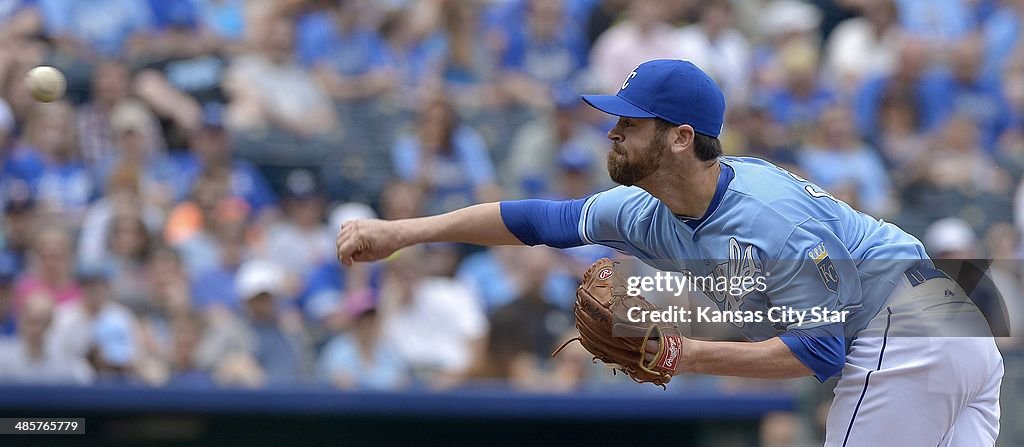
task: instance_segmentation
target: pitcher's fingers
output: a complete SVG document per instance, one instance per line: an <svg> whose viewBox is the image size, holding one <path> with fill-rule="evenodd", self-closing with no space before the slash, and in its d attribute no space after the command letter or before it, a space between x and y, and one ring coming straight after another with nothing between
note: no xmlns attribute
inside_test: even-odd
<svg viewBox="0 0 1024 447"><path fill-rule="evenodd" d="M337 252L338 259L347 266L351 266L353 261L353 257L359 247L355 237L350 234L343 234L338 243Z"/></svg>
<svg viewBox="0 0 1024 447"><path fill-rule="evenodd" d="M336 237L336 251L340 261L341 259L342 251L341 253L342 246L345 240L349 237L347 233L344 229L340 229Z"/></svg>
<svg viewBox="0 0 1024 447"><path fill-rule="evenodd" d="M346 227L347 222L341 226L338 231L336 238L336 249L340 249L343 242L349 236L350 232Z"/></svg>

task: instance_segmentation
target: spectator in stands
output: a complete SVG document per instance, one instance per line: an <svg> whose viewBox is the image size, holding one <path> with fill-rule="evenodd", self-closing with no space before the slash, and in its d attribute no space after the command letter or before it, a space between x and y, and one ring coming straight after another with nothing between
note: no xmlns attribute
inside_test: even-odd
<svg viewBox="0 0 1024 447"><path fill-rule="evenodd" d="M554 96L555 108L551 116L543 116L521 127L516 133L511 145L511 152L502 171L505 175L504 184L509 191L518 191L517 196L524 197L550 196L554 191L554 179L558 178L558 161L564 158L562 153L571 153L570 158L592 160L585 174L592 185L608 185L607 170L603 161L607 153L607 140L604 135L580 119L582 103L573 89L559 89Z"/></svg>
<svg viewBox="0 0 1024 447"><path fill-rule="evenodd" d="M891 209L890 196L890 185L883 161L873 149L865 145L858 137L853 126L852 115L846 106L836 105L823 111L815 126L813 134L797 154L798 165L811 181L831 192L841 199L871 215L882 217L887 216Z"/></svg>
<svg viewBox="0 0 1024 447"><path fill-rule="evenodd" d="M442 88L448 91L460 108L470 109L478 112L482 109L498 108L502 100L493 83L495 75L495 48L483 38L481 11L481 5L475 2L442 2L440 23L445 42L445 63L441 70L442 86L433 86L432 91Z"/></svg>
<svg viewBox="0 0 1024 447"><path fill-rule="evenodd" d="M779 48L778 55L783 75L783 85L769 93L767 104L775 121L785 126L794 141L803 141L810 133L812 127L825 110L836 101L835 93L821 82L819 74L820 53L817 47L810 41L803 38L789 41Z"/></svg>
<svg viewBox="0 0 1024 447"><path fill-rule="evenodd" d="M294 27L288 19L278 16L269 22L266 33L260 37L256 51L244 53L232 60L223 85L229 99L227 114L225 121L229 129L244 132L267 130L276 130L294 138L309 138L323 136L337 130L338 124L334 109L326 93L306 70L294 60L292 53L294 46Z"/></svg>
<svg viewBox="0 0 1024 447"><path fill-rule="evenodd" d="M510 274L520 267L517 256L522 253L522 247L494 247L475 253L471 254L461 261L455 275L458 280L470 287L476 295L480 298L483 309L488 314L514 300L519 292L519 284L514 276Z"/></svg>
<svg viewBox="0 0 1024 447"><path fill-rule="evenodd" d="M442 386L455 384L481 353L489 324L483 313L478 297L463 284L449 277L425 275L424 270L439 259L424 247L403 251L387 267L380 290L380 308L383 337L397 349L403 360L410 365L417 377L430 385Z"/></svg>
<svg viewBox="0 0 1024 447"><path fill-rule="evenodd" d="M101 380L130 381L135 379L135 363L138 351L136 318L128 308L114 301L109 283L113 277L113 268L109 265L81 266L76 273L77 280L82 286L82 299L77 302L61 306L54 315L53 342L60 353L89 360Z"/></svg>
<svg viewBox="0 0 1024 447"><path fill-rule="evenodd" d="M922 164L920 158L926 155L931 143L926 135L918 132L922 113L919 109L915 92L911 90L902 89L894 85L889 89L885 91L878 106L879 121L880 127L874 136L874 140L892 172L897 173L905 169ZM899 175L892 180L901 188L905 183L905 176Z"/></svg>
<svg viewBox="0 0 1024 447"><path fill-rule="evenodd" d="M216 235L221 224L236 222L244 222L248 217L249 211L244 201L229 196L230 182L230 173L222 167L213 166L206 169L196 182L190 200L179 204L170 212L165 230L165 237L167 242L181 251L186 262L187 271L191 277L215 264L219 259L216 244Z"/></svg>
<svg viewBox="0 0 1024 447"><path fill-rule="evenodd" d="M364 16L369 8L356 1L331 2L324 7L298 19L295 51L299 62L310 69L335 101L343 102L377 97L388 93L396 87L396 73L386 54L384 41Z"/></svg>
<svg viewBox="0 0 1024 447"><path fill-rule="evenodd" d="M201 263L192 260L191 293L196 309L205 312L216 312L223 311L238 312L243 308L237 284L240 266L250 259L250 250L247 246L245 224L240 221L225 221L215 225L212 241L197 239L190 243L182 246L182 252L186 260L203 252L208 252L212 262Z"/></svg>
<svg viewBox="0 0 1024 447"><path fill-rule="evenodd" d="M932 57L926 44L920 40L904 39L900 43L895 65L892 71L868 76L857 94L856 104L857 116L857 127L865 137L869 137L884 125L879 116L883 98L896 92L910 96L918 113L923 115L926 104L925 91L922 87L922 82L932 63ZM926 128L922 116L914 127L914 132L921 132Z"/></svg>
<svg viewBox="0 0 1024 447"><path fill-rule="evenodd" d="M80 220L88 204L94 197L97 187L93 176L81 159L72 121L74 112L67 102L61 101L48 104L36 104L25 126L25 136L18 148L14 148L7 161L5 174L28 183L37 202L37 211L61 218L66 222L75 222Z"/></svg>
<svg viewBox="0 0 1024 447"><path fill-rule="evenodd" d="M215 384L209 372L200 368L198 352L199 348L208 338L203 316L189 308L187 302L183 305L169 305L161 310L154 309L140 318L140 371L148 377L148 382L154 385L161 385L199 387L211 387Z"/></svg>
<svg viewBox="0 0 1024 447"><path fill-rule="evenodd" d="M698 23L682 28L679 32L678 43L682 56L699 66L712 77L723 90L731 103L739 104L745 101L749 90L751 74L751 51L746 37L733 27L733 12L730 0L715 0L701 4Z"/></svg>
<svg viewBox="0 0 1024 447"><path fill-rule="evenodd" d="M132 75L128 66L119 60L113 59L103 61L96 65L92 72L89 102L78 107L75 116L76 129L84 161L91 167L101 166L118 156L111 119L116 106L128 98L132 84ZM150 132L144 135L146 152L156 151L164 146L157 132Z"/></svg>
<svg viewBox="0 0 1024 447"><path fill-rule="evenodd" d="M227 99L221 86L227 69L229 54L235 50L234 46L201 26L197 3L188 1L152 2L156 30L139 37L130 57L141 68L135 78L135 91L161 119L168 145L173 148L181 148L185 143L184 138L198 129L201 123L203 103L212 102L223 103Z"/></svg>
<svg viewBox="0 0 1024 447"><path fill-rule="evenodd" d="M120 384L145 383L162 383L162 377L152 377L153 371L141 362L140 350L138 344L138 328L135 316L129 313L100 312L93 321L92 334L92 345L87 356L97 373L99 381Z"/></svg>
<svg viewBox="0 0 1024 447"><path fill-rule="evenodd" d="M494 327L491 332L493 337L504 331L509 332L503 335L517 338L516 343L521 351L533 357L535 363L540 363L550 355L550 348L558 343L558 337L571 328L572 322L566 307L552 304L566 302L562 297L549 295L553 292L558 293L562 291L550 286L551 279L558 276L557 255L554 251L546 247L529 247L518 253L518 268L510 273L517 284L517 292L512 301L496 309L490 318ZM567 279L563 271L561 279Z"/></svg>
<svg viewBox="0 0 1024 447"><path fill-rule="evenodd" d="M243 159L232 156L232 147L231 136L224 127L224 104L211 102L203 105L202 126L190 139L190 151L178 158L176 182L176 200L180 201L186 198L191 191L200 175L209 167L224 167L230 170L230 194L245 200L251 212L258 216L276 211L277 197L265 177L256 166Z"/></svg>
<svg viewBox="0 0 1024 447"><path fill-rule="evenodd" d="M311 358L302 328L289 327L282 319L278 309L285 304L281 301L285 298L285 273L274 263L263 260L254 260L246 263L240 267L235 286L238 296L242 299L248 328L251 333L253 350L251 353L265 372L267 383L271 385L284 386L304 383L310 375Z"/></svg>
<svg viewBox="0 0 1024 447"><path fill-rule="evenodd" d="M127 100L119 103L111 113L111 124L116 152L113 157L104 160L96 165L97 178L101 185L109 183L112 173L121 166L129 166L138 170L140 191L144 202L165 210L169 209L175 202L174 184L177 174L174 165L163 149L147 145L154 135L159 135L158 125L153 115L143 103L133 100Z"/></svg>
<svg viewBox="0 0 1024 447"><path fill-rule="evenodd" d="M342 389L396 390L407 385L410 379L407 365L394 346L380 336L380 323L373 295L364 289L363 293L350 294L345 303L345 311L353 323L350 331L336 336L324 347L318 361L318 375L320 380Z"/></svg>
<svg viewBox="0 0 1024 447"><path fill-rule="evenodd" d="M507 25L500 65L503 73L500 84L512 100L539 111L550 109L553 90L576 80L587 63L587 47L581 30L576 24L566 18L565 4L564 0L524 0L524 6L526 10L522 21Z"/></svg>
<svg viewBox="0 0 1024 447"><path fill-rule="evenodd" d="M156 362L165 368L169 367L174 335L173 323L178 319L193 312L192 301L187 280L179 253L171 247L156 244L150 252L146 260L142 277L149 292L144 307L136 312L139 317L140 331L140 346L148 362Z"/></svg>
<svg viewBox="0 0 1024 447"><path fill-rule="evenodd" d="M172 247L160 244L156 244L150 252L146 262L143 277L149 290L147 307L141 312L156 316L164 321L157 326L167 326L168 322L187 313L193 309L193 301L189 288L189 284L180 253Z"/></svg>
<svg viewBox="0 0 1024 447"><path fill-rule="evenodd" d="M111 281L111 292L114 300L134 310L138 310L142 308L148 299L149 291L142 276L145 261L154 243L153 236L139 212L134 210L124 210L113 215L109 223L107 236L109 256L104 260L111 263L115 273Z"/></svg>
<svg viewBox="0 0 1024 447"><path fill-rule="evenodd" d="M498 196L493 165L488 155L488 151L480 135L472 128L460 123L452 104L441 97L436 97L424 105L419 115L415 135L406 134L397 139L393 148L392 157L397 176L403 181L414 183L426 192L425 211L429 213L449 211L474 202L495 200Z"/></svg>
<svg viewBox="0 0 1024 447"><path fill-rule="evenodd" d="M765 97L750 101L746 106L741 104L734 107L729 114L727 126L730 130L729 134L724 134L722 138L731 139L725 146L727 151L736 151L740 154L763 158L779 165L792 167L796 165L794 144L784 125L775 121Z"/></svg>
<svg viewBox="0 0 1024 447"><path fill-rule="evenodd" d="M0 216L0 235L2 242L0 246L0 256L9 258L16 273L22 271L25 267L34 236L38 228L39 219L35 210L35 204L29 185L24 181L7 178L0 181L0 186L5 189L5 206L3 212Z"/></svg>
<svg viewBox="0 0 1024 447"><path fill-rule="evenodd" d="M1000 79L996 76L986 76L982 69L984 51L982 39L977 36L969 36L956 43L951 50L949 70L935 71L926 78L922 87L925 91L926 105L923 109L926 113L924 119L926 128L933 129L943 125L950 116L957 114L969 117L978 127L979 142L988 152L993 152L999 138L1011 122L1011 111Z"/></svg>
<svg viewBox="0 0 1024 447"><path fill-rule="evenodd" d="M545 369L553 347L560 344L562 335L573 326L568 311L551 304L560 300L549 295L552 291L550 270L556 268L554 251L544 247L521 248L515 252L517 267L508 271L516 288L511 301L499 306L490 316L491 327L484 352L468 375L470 380L501 380L514 388L533 391L560 390L567 386L567 369L559 368L559 376L554 383ZM574 280L570 290L576 285Z"/></svg>
<svg viewBox="0 0 1024 447"><path fill-rule="evenodd" d="M199 368L196 352L206 337L205 326L202 317L195 313L185 313L175 316L170 322L171 344L168 359L171 372L170 383L174 385L203 386L212 386L212 379L209 373Z"/></svg>
<svg viewBox="0 0 1024 447"><path fill-rule="evenodd" d="M1012 185L1006 174L980 146L978 128L970 117L957 115L943 125L937 137L942 144L931 144L927 156L922 158L922 163L906 174L911 180L904 192L904 202L906 206L903 217L908 226L921 225L918 231L922 231L927 224L936 219L953 216L965 219L977 233L985 231L992 222L1011 221L1009 193Z"/></svg>
<svg viewBox="0 0 1024 447"><path fill-rule="evenodd" d="M0 383L33 384L57 385L62 384L85 385L91 383L94 378L94 371L83 358L56 349L49 341L48 337L53 319L55 302L44 292L37 292L26 299L18 323L17 337L0 339Z"/></svg>
<svg viewBox="0 0 1024 447"><path fill-rule="evenodd" d="M393 98L387 98L396 102L403 110L413 110L422 101L430 86L440 85L446 60L447 44L441 25L443 2L427 1L414 1L410 8L390 11L382 20L379 31L384 43L384 55L387 59L386 65L394 67L397 87L392 93Z"/></svg>
<svg viewBox="0 0 1024 447"><path fill-rule="evenodd" d="M753 88L755 93L780 89L786 85L788 68L784 52L794 45L809 45L817 49L820 45L820 37L819 27L823 21L823 15L820 9L812 4L799 0L770 0L772 1L751 3L743 2L732 4L739 14L746 14L748 21L746 28L751 33L758 33L763 38L757 40L758 44L754 49L752 56Z"/></svg>
<svg viewBox="0 0 1024 447"><path fill-rule="evenodd" d="M900 34L898 11L895 0L862 0L859 8L861 16L845 20L838 25L829 37L825 51L824 74L837 85L837 89L845 96L849 96L859 88L862 82L870 76L892 72L899 54Z"/></svg>
<svg viewBox="0 0 1024 447"><path fill-rule="evenodd" d="M893 150L889 150L886 140L894 133L904 133L895 127L906 127L907 113L913 117L911 132L914 136L923 137L926 129L925 116L925 109L928 105L923 81L931 63L931 54L926 44L920 40L904 39L901 43L895 67L892 72L872 76L866 79L856 96L855 104L857 128L862 136L872 144L881 147L889 160L898 165L904 154L895 154ZM904 117L882 117L883 111L891 114L901 109L906 110L896 114ZM896 119L891 123L886 119Z"/></svg>
<svg viewBox="0 0 1024 447"><path fill-rule="evenodd" d="M94 264L109 256L109 244L108 231L112 217L122 213L138 214L144 223L146 231L151 234L156 234L162 229L165 216L164 211L152 204L145 202L140 191L141 185L139 169L133 165L124 164L117 167L108 177L104 196L91 204L84 218L78 240L76 257L79 264Z"/></svg>
<svg viewBox="0 0 1024 447"><path fill-rule="evenodd" d="M21 304L30 296L38 292L44 292L53 298L58 305L71 304L77 302L82 296L82 292L75 278L70 232L59 226L53 224L40 228L36 228L28 259L27 269L23 270L15 286L15 312L19 312Z"/></svg>
<svg viewBox="0 0 1024 447"><path fill-rule="evenodd" d="M609 93L618 91L623 84L623 73L628 73L641 63L653 59L664 58L683 59L683 49L679 47L676 29L666 21L668 9L667 2L660 0L637 0L629 2L625 14L625 19L605 31L594 43L590 54L591 70L601 91Z"/></svg>
<svg viewBox="0 0 1024 447"><path fill-rule="evenodd" d="M40 0L39 4L46 33L54 38L60 46L71 53L89 58L102 57L115 57L121 55L130 41L136 34L150 29L153 24L152 11L147 3L130 0Z"/></svg>
<svg viewBox="0 0 1024 447"><path fill-rule="evenodd" d="M263 245L262 250L266 258L271 259L288 272L289 284L293 284L301 280L307 272L329 259L334 260L334 237L337 230L327 228L323 225L325 198L317 179L311 171L303 169L296 169L289 173L286 179L283 204L282 205L283 215L281 219L268 225L263 236ZM293 294L299 291L292 289Z"/></svg>

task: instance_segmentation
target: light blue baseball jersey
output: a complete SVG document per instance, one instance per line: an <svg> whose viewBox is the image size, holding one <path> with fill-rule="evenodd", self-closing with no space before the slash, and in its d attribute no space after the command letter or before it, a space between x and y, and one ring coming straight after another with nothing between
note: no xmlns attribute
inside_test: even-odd
<svg viewBox="0 0 1024 447"><path fill-rule="evenodd" d="M711 206L700 219L685 219L674 215L666 205L641 188L620 186L591 196L584 202L577 229L582 242L605 245L635 256L650 265L663 271L686 272L699 276L746 275L764 277L765 289L744 294L708 293L721 310L767 312L770 306L784 306L797 310L809 310L815 307L850 311L842 328L848 343L880 309L907 267L929 262L923 244L894 225L861 213L813 184L762 159L738 157L721 157L722 171ZM750 340L763 340L782 334L793 327L766 322L737 324L739 330ZM805 323L799 329L815 328L815 324Z"/></svg>

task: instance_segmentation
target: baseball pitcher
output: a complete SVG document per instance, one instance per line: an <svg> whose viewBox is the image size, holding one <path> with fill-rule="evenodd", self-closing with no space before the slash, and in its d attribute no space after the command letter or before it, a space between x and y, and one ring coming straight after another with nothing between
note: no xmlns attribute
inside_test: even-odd
<svg viewBox="0 0 1024 447"><path fill-rule="evenodd" d="M669 325L632 328L624 322L631 301L614 282L621 274L610 260L598 261L587 273L577 295L576 315L583 345L598 358L615 365L638 381L663 384L681 372L761 378L815 377L821 381L840 374L828 418L825 446L992 446L999 431L999 388L1003 372L1002 359L979 311L956 283L934 268L920 242L896 226L860 213L814 184L761 159L723 156L719 137L724 125L725 97L715 82L692 62L676 60L652 60L629 72L616 95L583 96L584 102L619 119L607 136L612 141L607 160L610 177L621 186L584 198L565 201L527 200L480 204L442 215L398 221L361 220L345 223L337 236L337 256L342 263L379 260L410 244L446 241L486 245L541 244L562 248L598 243L628 253L659 269L695 275L749 274L763 277L763 287L738 293L708 294L721 310L759 314L827 310L826 317L809 321L742 321L736 326L750 342L706 341L686 338ZM641 299L631 302L643 309L653 307ZM631 333L615 337L612 326Z"/></svg>

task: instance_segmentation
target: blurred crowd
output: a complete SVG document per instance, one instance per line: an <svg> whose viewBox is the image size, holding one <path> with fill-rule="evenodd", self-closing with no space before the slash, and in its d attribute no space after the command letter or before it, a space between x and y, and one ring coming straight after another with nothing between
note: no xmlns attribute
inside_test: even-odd
<svg viewBox="0 0 1024 447"><path fill-rule="evenodd" d="M689 58L710 73L727 93L728 117L722 139L727 154L763 157L800 173L866 213L896 223L922 239L935 257L1004 259L991 274L1003 290L1021 291L1020 239L1024 205L1024 0L0 0L0 383L108 383L241 387L327 385L348 389L440 388L494 383L532 391L565 392L624 380L595 365L577 345L551 360L548 354L571 333L574 289L591 260L614 254L605 248L483 247L437 244L409 248L382 262L343 268L334 257L335 231L349 218L399 219L443 212L477 202L528 197L577 198L612 186L604 169L610 118L581 104L580 93L616 92L627 72L652 58ZM22 74L40 64L58 66L69 77L67 98L45 105L30 98ZM715 380L722 387L761 385ZM688 378L704 387L714 379Z"/></svg>

